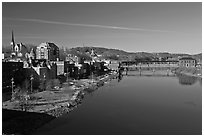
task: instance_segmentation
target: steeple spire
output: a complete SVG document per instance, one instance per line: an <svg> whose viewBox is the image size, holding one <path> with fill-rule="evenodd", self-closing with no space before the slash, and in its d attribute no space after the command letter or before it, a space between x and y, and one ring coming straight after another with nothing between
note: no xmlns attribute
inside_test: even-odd
<svg viewBox="0 0 204 137"><path fill-rule="evenodd" d="M15 41L14 43L14 38L13 29L12 32L12 36L11 45L12 51L14 51Z"/></svg>
<svg viewBox="0 0 204 137"><path fill-rule="evenodd" d="M12 32L12 42L14 42L14 38L13 29Z"/></svg>

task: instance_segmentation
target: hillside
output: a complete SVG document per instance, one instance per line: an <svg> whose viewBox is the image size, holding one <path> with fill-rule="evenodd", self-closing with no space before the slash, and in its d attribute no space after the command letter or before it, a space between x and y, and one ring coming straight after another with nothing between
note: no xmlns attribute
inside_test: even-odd
<svg viewBox="0 0 204 137"><path fill-rule="evenodd" d="M200 54L196 54L192 55L195 59L200 60L202 60L202 53L198 53Z"/></svg>
<svg viewBox="0 0 204 137"><path fill-rule="evenodd" d="M69 49L69 51L74 52L79 54L90 55L92 48L94 51L94 52L101 56L101 58L109 59L124 60L136 60L140 59L151 60L165 59L172 58L176 58L184 56L190 56L198 60L200 59L201 61L202 57L202 53L196 54L195 55L183 54L185 53L177 54L165 52L156 53L140 52L132 53L117 49L111 49L100 47L75 47L77 48L73 48Z"/></svg>

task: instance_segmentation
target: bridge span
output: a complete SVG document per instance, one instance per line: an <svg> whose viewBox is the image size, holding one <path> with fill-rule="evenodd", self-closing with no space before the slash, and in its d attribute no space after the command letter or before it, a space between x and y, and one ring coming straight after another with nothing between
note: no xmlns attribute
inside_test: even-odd
<svg viewBox="0 0 204 137"><path fill-rule="evenodd" d="M151 69L151 68L153 69L162 68L169 69L174 68L178 68L179 66L179 62L177 61L122 61L119 66L123 68L127 68L132 69L130 68L139 69L148 69L146 68Z"/></svg>
<svg viewBox="0 0 204 137"><path fill-rule="evenodd" d="M162 74L160 75L165 75L169 76L170 75L174 75L175 69L176 69L180 66L179 65L178 61L122 61L119 65L119 70L125 71L122 73L126 73L128 76L128 71L136 71L140 72L138 74L140 75L148 73L152 73L149 75L154 75L161 72L162 70Z"/></svg>

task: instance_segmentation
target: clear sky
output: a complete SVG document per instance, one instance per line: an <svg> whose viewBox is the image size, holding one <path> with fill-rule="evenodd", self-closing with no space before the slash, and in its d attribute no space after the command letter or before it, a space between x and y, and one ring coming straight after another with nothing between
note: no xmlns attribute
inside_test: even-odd
<svg viewBox="0 0 204 137"><path fill-rule="evenodd" d="M135 2L131 3L72 3L69 2L65 3L12 3L11 2L7 3L3 2L2 7L2 42L3 46L9 45L11 40L11 31L14 30L15 41L18 42L33 44L38 45L43 42L47 41L56 43L59 47L63 46L69 48L79 46L95 46L120 49L133 52L160 52L183 53L197 54L202 52L202 3L157 3L159 2L151 3L148 2L144 3Z"/></svg>

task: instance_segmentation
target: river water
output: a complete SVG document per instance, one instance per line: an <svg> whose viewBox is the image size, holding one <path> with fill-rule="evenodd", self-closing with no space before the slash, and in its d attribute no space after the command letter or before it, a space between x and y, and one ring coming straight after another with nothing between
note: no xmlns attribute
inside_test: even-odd
<svg viewBox="0 0 204 137"><path fill-rule="evenodd" d="M144 134L148 135L157 134L167 135L171 134L175 135L180 134L186 135L187 134L202 134L202 81L195 78L184 76L164 76L138 75L133 73L132 75L125 75L120 79L115 79L108 82L102 87L93 92L86 95L81 105L73 111L51 121L42 127L41 127L33 134L72 135L137 135Z"/></svg>

